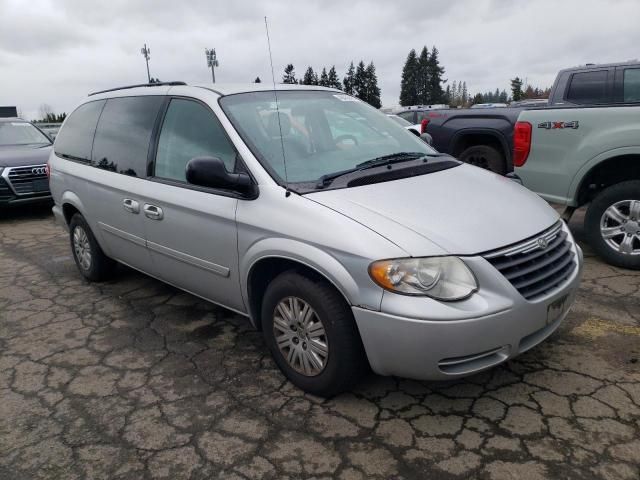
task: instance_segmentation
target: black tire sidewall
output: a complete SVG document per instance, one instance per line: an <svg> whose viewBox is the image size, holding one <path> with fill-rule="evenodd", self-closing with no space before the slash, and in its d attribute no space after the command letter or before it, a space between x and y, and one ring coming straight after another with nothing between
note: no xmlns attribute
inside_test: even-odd
<svg viewBox="0 0 640 480"><path fill-rule="evenodd" d="M113 261L106 257L94 236L89 226L84 218L81 214L75 214L72 218L69 224L70 240L70 244L73 258L80 273L86 278L91 281L100 281L105 279L111 271L113 267ZM91 250L91 264L88 270L83 269L76 255L73 238L76 227L81 227L87 236Z"/></svg>
<svg viewBox="0 0 640 480"><path fill-rule="evenodd" d="M631 269L640 269L640 255L633 256L620 253L615 251L607 245L601 235L600 228L600 221L602 216L607 208L619 201L635 199L640 201L640 181L637 180L620 183L609 187L599 193L589 206L585 218L585 232L589 243L596 253L608 263L619 267Z"/></svg>
<svg viewBox="0 0 640 480"><path fill-rule="evenodd" d="M310 393L326 397L335 395L355 382L364 369L361 361L363 354L362 346L352 314L344 299L330 287L319 281L315 281L299 274L286 272L274 279L268 287L263 298L261 314L263 334L266 343L278 367L296 386ZM291 296L301 298L311 306L324 326L329 346L329 356L324 370L315 377L307 377L297 372L290 366L278 348L273 331L273 313L277 305L282 299Z"/></svg>
<svg viewBox="0 0 640 480"><path fill-rule="evenodd" d="M469 163L466 159L471 156L482 156L487 159L488 166L489 166L488 170L498 174L502 174L506 173L506 168L505 161L502 154L499 151L492 147L487 145L477 145L468 148L461 152L458 158L465 163Z"/></svg>

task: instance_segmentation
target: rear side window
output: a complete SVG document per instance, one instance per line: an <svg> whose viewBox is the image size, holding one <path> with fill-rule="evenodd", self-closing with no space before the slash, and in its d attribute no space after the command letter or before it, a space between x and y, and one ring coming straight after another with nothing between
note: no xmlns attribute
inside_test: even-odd
<svg viewBox="0 0 640 480"><path fill-rule="evenodd" d="M579 104L594 104L607 103L607 77L608 73L606 70L592 71L573 74L567 96L568 101Z"/></svg>
<svg viewBox="0 0 640 480"><path fill-rule="evenodd" d="M183 99L172 99L168 108L163 123L159 139L156 158L154 175L158 177L186 182L186 165L192 158L201 156L218 157L224 162L226 169L231 172L235 170L236 152L231 142L227 137L221 124L211 110L197 102Z"/></svg>
<svg viewBox="0 0 640 480"><path fill-rule="evenodd" d="M83 104L74 111L67 119L63 127L57 136L55 141L54 150L57 155L76 160L90 162L91 156L92 146L97 123L105 102L104 99Z"/></svg>
<svg viewBox="0 0 640 480"><path fill-rule="evenodd" d="M640 68L629 68L624 70L623 85L623 96L624 102L640 102Z"/></svg>
<svg viewBox="0 0 640 480"><path fill-rule="evenodd" d="M99 168L126 175L140 177L146 176L147 156L152 132L156 118L164 99L162 96L142 96L138 97L127 97L108 99L99 121L95 137L93 151L93 165Z"/></svg>
<svg viewBox="0 0 640 480"><path fill-rule="evenodd" d="M400 116L400 117L412 123L413 123L414 112L410 111L411 112L402 112L397 115Z"/></svg>

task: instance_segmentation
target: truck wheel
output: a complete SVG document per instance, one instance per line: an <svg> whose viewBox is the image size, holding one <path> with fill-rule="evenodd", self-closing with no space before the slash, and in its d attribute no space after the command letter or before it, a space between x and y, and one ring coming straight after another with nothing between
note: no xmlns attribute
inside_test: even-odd
<svg viewBox="0 0 640 480"><path fill-rule="evenodd" d="M623 182L609 187L599 193L589 206L585 218L585 228L587 237L592 247L606 262L620 267L632 269L640 269L640 180Z"/></svg>
<svg viewBox="0 0 640 480"><path fill-rule="evenodd" d="M459 156L459 160L494 172L503 175L506 173L506 168L505 161L502 154L499 151L492 147L487 145L477 145L465 149Z"/></svg>
<svg viewBox="0 0 640 480"><path fill-rule="evenodd" d="M74 260L81 274L90 281L102 281L108 279L111 275L116 266L116 262L105 255L95 238L84 217L77 212L72 218L69 227L71 248Z"/></svg>
<svg viewBox="0 0 640 480"><path fill-rule="evenodd" d="M264 339L279 368L292 383L303 390L318 396L329 397L348 389L358 381L367 369L366 358L360 337L349 306L337 291L324 281L309 278L294 271L289 271L281 274L270 283L264 295L262 307L262 323Z"/></svg>

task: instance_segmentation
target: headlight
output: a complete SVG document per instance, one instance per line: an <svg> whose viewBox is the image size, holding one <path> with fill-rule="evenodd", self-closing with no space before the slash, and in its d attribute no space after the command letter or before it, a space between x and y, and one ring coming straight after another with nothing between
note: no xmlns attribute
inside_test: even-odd
<svg viewBox="0 0 640 480"><path fill-rule="evenodd" d="M440 300L447 301L461 300L473 294L479 288L474 275L462 260L456 257L431 257L429 258L415 258L397 259L376 261L369 266L369 273L371 277L377 284L386 289L399 294L427 296Z"/></svg>

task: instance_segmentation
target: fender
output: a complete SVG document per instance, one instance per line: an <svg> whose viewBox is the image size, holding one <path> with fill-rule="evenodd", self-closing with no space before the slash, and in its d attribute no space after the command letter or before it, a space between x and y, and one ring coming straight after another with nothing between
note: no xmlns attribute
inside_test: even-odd
<svg viewBox="0 0 640 480"><path fill-rule="evenodd" d="M567 194L567 205L570 206L575 207L579 206L578 203L577 195L582 185L583 181L591 170L599 164L612 158L627 155L640 155L640 146L627 146L625 147L613 148L600 153L583 164L574 176L570 184Z"/></svg>
<svg viewBox="0 0 640 480"><path fill-rule="evenodd" d="M248 306L248 280L251 271L258 261L268 258L282 258L300 263L318 272L336 287L350 305L357 305L361 303L361 289L349 273L339 261L321 249L293 239L277 238L269 238L255 242L241 258L239 267L240 272L242 296ZM380 289L377 305L379 307L383 291Z"/></svg>
<svg viewBox="0 0 640 480"><path fill-rule="evenodd" d="M508 143L503 134L503 133L496 129L484 128L477 128L474 127L470 128L466 128L456 132L450 140L449 149L452 154L457 143L463 136L477 134L490 136L496 139L502 147L506 162L508 166L511 161L511 152Z"/></svg>
<svg viewBox="0 0 640 480"><path fill-rule="evenodd" d="M85 206L77 195L73 192L69 190L65 190L61 197L60 204L62 206L69 204L76 208L83 216L91 228L91 230L99 245L108 257L110 253L106 247L102 236L102 232L100 228L96 228L96 225L92 224L90 219L87 215Z"/></svg>

